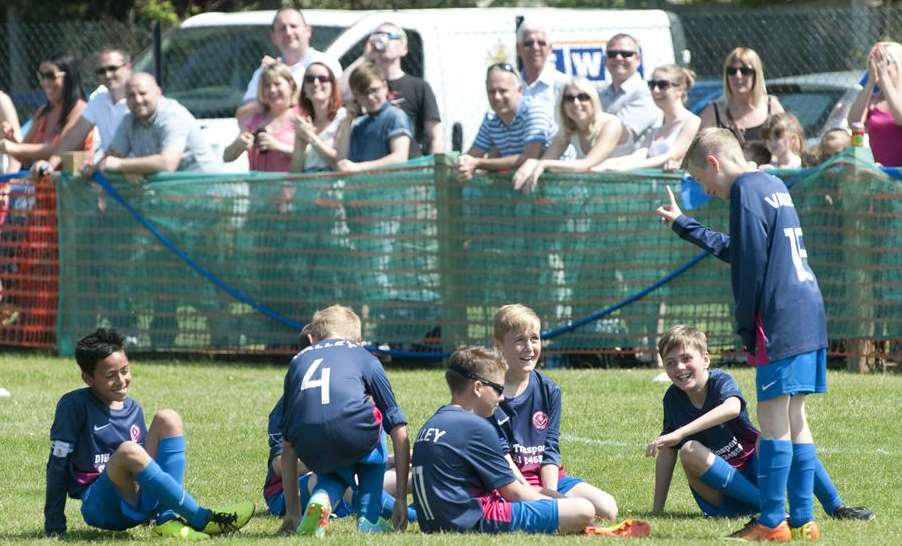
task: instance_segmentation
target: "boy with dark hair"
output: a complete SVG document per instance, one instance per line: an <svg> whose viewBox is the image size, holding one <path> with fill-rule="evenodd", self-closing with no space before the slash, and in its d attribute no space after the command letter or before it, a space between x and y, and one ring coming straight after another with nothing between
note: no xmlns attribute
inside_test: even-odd
<svg viewBox="0 0 902 546"><path fill-rule="evenodd" d="M445 377L451 392L451 403L439 408L421 429L414 444L412 484L420 529L427 533L454 531L495 533L520 531L530 533L575 533L647 536L650 528L645 523L630 522L616 531L589 527L596 513L592 503L582 498L549 498L527 484L516 479L503 454L497 432L486 418L492 416L503 396L506 365L499 352L479 347L463 347L450 357Z"/></svg>
<svg viewBox="0 0 902 546"><path fill-rule="evenodd" d="M48 461L44 528L47 535L61 535L66 533L65 503L67 494L82 501L81 510L85 523L93 527L119 531L131 528L155 518L154 532L160 536L192 540L207 539L210 535L233 532L246 524L254 514L254 503L243 503L222 511L214 511L201 506L184 488L185 460L185 437L180 416L173 410L160 410L154 417L150 429L145 428L143 409L138 402L128 397L131 375L122 337L116 331L101 328L78 342L75 354L82 378L89 387L69 392L59 400L51 431L51 453Z"/></svg>
<svg viewBox="0 0 902 546"><path fill-rule="evenodd" d="M746 160L737 138L727 129L708 128L699 132L688 151L683 164L708 193L730 202L730 235L714 231L682 213L671 190L667 187L669 202L655 211L681 237L701 247L730 264L738 334L749 355L749 363L756 366L758 417L762 432L759 447L760 518L734 534L733 539L789 541L794 537L816 539L821 536L813 514L813 484L817 458L815 444L805 415L805 395L826 392L826 322L823 301L815 275L808 264L799 219L785 184L779 178L760 171ZM787 496L790 504L789 524L784 517Z"/></svg>
<svg viewBox="0 0 902 546"><path fill-rule="evenodd" d="M646 456L656 457L653 514L663 513L676 461L678 456L685 471L693 497L705 515L712 517L757 514L759 500L756 443L760 434L749 419L744 397L731 375L720 369L709 370L710 362L705 334L690 326L676 325L659 340L658 349L668 376L672 382L663 398L664 416L662 433L646 447ZM827 513L837 519L871 520L875 514L865 508L846 506L821 462L816 460L814 492Z"/></svg>
<svg viewBox="0 0 902 546"><path fill-rule="evenodd" d="M375 532L407 528L407 512L404 502L395 503L391 524L379 517L387 455L380 429L384 429L391 437L397 466L396 498L406 500L410 451L405 415L397 404L389 382L379 361L361 346L361 321L349 307L334 305L315 313L305 330L312 344L294 357L285 378L283 400L281 476L298 476L298 461L317 474L316 486L301 519L299 489L295 487L284 488L285 512L281 532L323 536L332 509L348 488L357 485L358 531Z"/></svg>

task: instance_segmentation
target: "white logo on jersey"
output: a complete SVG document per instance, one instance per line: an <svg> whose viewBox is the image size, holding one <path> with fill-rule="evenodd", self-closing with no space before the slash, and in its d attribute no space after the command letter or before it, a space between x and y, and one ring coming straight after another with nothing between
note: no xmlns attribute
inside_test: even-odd
<svg viewBox="0 0 902 546"><path fill-rule="evenodd" d="M51 445L52 455L56 457L65 458L73 451L72 444L57 440L55 441L51 441Z"/></svg>
<svg viewBox="0 0 902 546"><path fill-rule="evenodd" d="M785 207L790 207L794 208L794 204L789 193L783 192L776 192L764 198L767 203L772 207L776 209L782 206Z"/></svg>
<svg viewBox="0 0 902 546"><path fill-rule="evenodd" d="M106 428L111 425L111 423L107 423L104 425L100 426L94 425L93 428L94 432L97 432L101 430Z"/></svg>

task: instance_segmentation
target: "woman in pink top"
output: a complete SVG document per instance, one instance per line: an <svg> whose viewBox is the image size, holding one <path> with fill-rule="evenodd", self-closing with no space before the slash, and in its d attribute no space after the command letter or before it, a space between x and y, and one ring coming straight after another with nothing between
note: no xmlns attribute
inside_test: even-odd
<svg viewBox="0 0 902 546"><path fill-rule="evenodd" d="M902 44L894 42L878 42L871 50L868 57L868 79L867 83L854 102L848 116L849 123L864 122L868 132L870 144L875 160L885 166L902 166L902 66Z"/></svg>
<svg viewBox="0 0 902 546"><path fill-rule="evenodd" d="M227 162L235 160L247 149L250 171L289 172L296 132L292 120L301 113L298 103L298 87L288 67L281 63L274 63L264 68L259 82L258 99L262 112L252 115L247 121L239 120L241 131L237 137L223 152L223 160Z"/></svg>

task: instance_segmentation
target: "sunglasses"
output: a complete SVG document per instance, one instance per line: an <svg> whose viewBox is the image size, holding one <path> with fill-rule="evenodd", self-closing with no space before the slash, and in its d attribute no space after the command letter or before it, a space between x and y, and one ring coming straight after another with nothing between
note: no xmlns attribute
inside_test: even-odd
<svg viewBox="0 0 902 546"><path fill-rule="evenodd" d="M449 369L462 376L475 381L478 381L489 387L496 392L499 397L503 395L504 386L498 383L486 379L476 374L457 366L450 366Z"/></svg>
<svg viewBox="0 0 902 546"><path fill-rule="evenodd" d="M494 63L488 67L487 71L487 75L495 70L500 70L508 72L517 75L515 68L509 63Z"/></svg>
<svg viewBox="0 0 902 546"><path fill-rule="evenodd" d="M60 76L65 75L65 71L49 72L44 72L38 71L36 74L37 78L42 81L51 81L55 79Z"/></svg>
<svg viewBox="0 0 902 546"><path fill-rule="evenodd" d="M658 87L660 90L665 91L669 89L670 87L674 87L676 85L672 82L667 80L649 80L647 83L649 90L653 90Z"/></svg>
<svg viewBox="0 0 902 546"><path fill-rule="evenodd" d="M539 40L528 40L521 43L526 47L531 48L535 47L542 48L546 47L549 44L545 41Z"/></svg>
<svg viewBox="0 0 902 546"><path fill-rule="evenodd" d="M636 51L622 50L607 50L606 53L607 58L613 59L619 56L626 59L633 57L636 53Z"/></svg>
<svg viewBox="0 0 902 546"><path fill-rule="evenodd" d="M569 103L579 101L584 103L590 101L591 99L590 95L584 92L573 95L574 94L563 94L562 99L564 103Z"/></svg>
<svg viewBox="0 0 902 546"><path fill-rule="evenodd" d="M755 69L749 66L736 67L730 66L725 69L726 76L734 76L740 73L745 76L755 75Z"/></svg>
<svg viewBox="0 0 902 546"><path fill-rule="evenodd" d="M100 77L104 76L108 73L115 73L125 65L121 64L119 65L111 65L107 66L99 67L95 70L95 74Z"/></svg>
<svg viewBox="0 0 902 546"><path fill-rule="evenodd" d="M389 40L400 40L401 36L400 33L391 31L379 31L371 33L370 37L372 38L384 36Z"/></svg>
<svg viewBox="0 0 902 546"><path fill-rule="evenodd" d="M313 83L317 81L321 83L331 83L331 78L327 75L304 75L304 83Z"/></svg>

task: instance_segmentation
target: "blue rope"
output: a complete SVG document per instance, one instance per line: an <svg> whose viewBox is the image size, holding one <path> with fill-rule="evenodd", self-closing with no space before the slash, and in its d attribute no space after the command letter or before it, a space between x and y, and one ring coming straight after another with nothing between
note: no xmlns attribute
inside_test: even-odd
<svg viewBox="0 0 902 546"><path fill-rule="evenodd" d="M11 180L17 179L26 177L30 175L29 171L24 170L17 172L13 173L9 173L0 175L0 183L5 183Z"/></svg>
<svg viewBox="0 0 902 546"><path fill-rule="evenodd" d="M193 270L238 301L246 304L262 314L284 325L297 331L303 328L303 324L293 320L258 302L242 291L229 285L213 273L199 264L162 233L127 201L110 183L108 179L100 172L95 172L94 179L100 186L136 220L156 238L162 245L188 265ZM610 314L644 297L653 291L681 275L709 255L703 251L687 262L652 284L618 303L592 313L583 318L541 333L543 338L552 339ZM374 353L402 358L414 358L426 360L440 360L450 356L452 352L425 352L384 349L369 344L366 349Z"/></svg>

